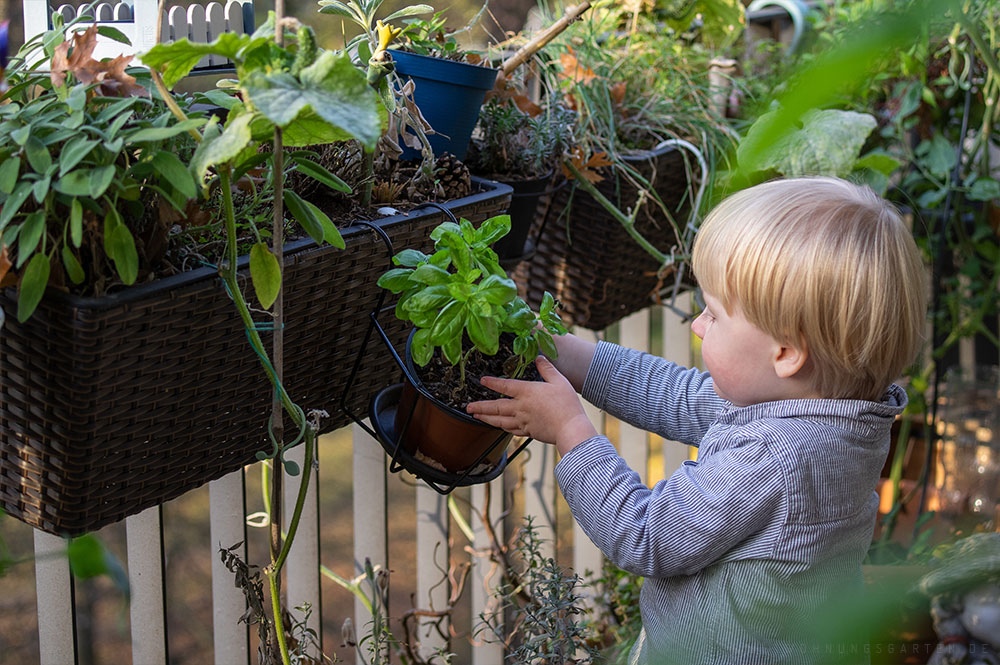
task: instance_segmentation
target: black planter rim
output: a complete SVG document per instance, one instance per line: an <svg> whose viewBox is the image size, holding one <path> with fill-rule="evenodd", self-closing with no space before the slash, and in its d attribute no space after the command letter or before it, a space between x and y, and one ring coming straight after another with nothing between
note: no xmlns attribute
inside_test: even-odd
<svg viewBox="0 0 1000 665"><path fill-rule="evenodd" d="M217 277L219 272L214 267L206 266L166 277L101 296L79 296L48 288L44 297L63 303L74 308L98 311L142 300L156 294ZM503 190L513 191L511 186L471 175L471 180L480 186L480 190L460 199L455 199L440 203L450 209L474 204L507 193ZM409 212L380 218L372 221L380 227L439 213L434 208L417 206ZM316 244L310 237L287 242L283 247L286 264L296 262L295 254L310 249L328 248ZM355 223L339 230L343 236L368 230L367 226ZM246 269L249 265L249 254L238 257L237 269Z"/></svg>

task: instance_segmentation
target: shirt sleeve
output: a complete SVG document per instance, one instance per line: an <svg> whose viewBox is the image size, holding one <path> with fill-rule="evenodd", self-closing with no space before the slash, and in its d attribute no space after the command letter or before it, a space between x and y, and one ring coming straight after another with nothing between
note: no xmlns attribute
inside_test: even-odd
<svg viewBox="0 0 1000 665"><path fill-rule="evenodd" d="M717 452L702 463L684 463L674 474L651 489L642 484L638 475L627 466L606 437L598 435L577 446L561 459L555 470L557 480L574 517L588 536L613 563L624 570L647 577L663 577L692 574L712 564L737 545L769 524L784 505L784 478L777 463L764 444L754 442Z"/></svg>
<svg viewBox="0 0 1000 665"><path fill-rule="evenodd" d="M644 430L653 432L668 439L697 446L726 403L714 391L710 374L694 369L688 369L655 356L602 341L598 345L587 373L581 393L584 398L615 417Z"/></svg>

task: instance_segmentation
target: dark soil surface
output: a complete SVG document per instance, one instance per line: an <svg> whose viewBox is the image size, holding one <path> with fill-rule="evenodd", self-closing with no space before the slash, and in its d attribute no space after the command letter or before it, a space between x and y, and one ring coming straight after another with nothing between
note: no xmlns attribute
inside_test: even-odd
<svg viewBox="0 0 1000 665"><path fill-rule="evenodd" d="M487 356L475 350L471 353L466 363L466 378L464 387L458 385L460 374L459 368L448 363L443 357L440 351L436 351L430 362L424 367L416 367L417 375L427 390L435 397L441 401L464 413L467 405L475 401L499 399L502 395L480 384L479 379L484 376L509 378L517 365L517 359L512 350L513 335L503 334L500 339L500 350L495 356ZM533 362L525 370L522 380L542 380ZM471 348L471 343L466 339L464 350Z"/></svg>

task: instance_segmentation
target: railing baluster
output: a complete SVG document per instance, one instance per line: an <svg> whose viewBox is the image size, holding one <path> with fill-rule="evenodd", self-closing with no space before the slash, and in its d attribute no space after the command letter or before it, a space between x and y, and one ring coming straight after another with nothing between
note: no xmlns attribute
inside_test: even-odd
<svg viewBox="0 0 1000 665"><path fill-rule="evenodd" d="M473 557L471 576L471 619L473 632L480 621L480 615L493 615L497 610L497 603L493 593L500 581L500 571L495 569L491 560L485 555ZM503 478L501 477L488 484L471 486L471 502L474 510L484 512L499 539L505 538L501 519L504 499ZM472 650L472 665L496 665L503 662L503 644L487 630L474 637L478 643L474 643ZM474 537L473 547L477 550L488 550L490 541L486 528L477 515L471 515L471 525Z"/></svg>
<svg viewBox="0 0 1000 665"><path fill-rule="evenodd" d="M66 556L67 541L62 538L34 529L34 546L40 665L63 665L76 662L76 630L74 604L73 582Z"/></svg>
<svg viewBox="0 0 1000 665"><path fill-rule="evenodd" d="M451 590L446 576L450 561L448 543L449 526L450 522L446 496L441 495L422 482L418 482L416 489L416 515L417 563L416 606L422 609L445 610ZM437 649L447 648L447 640L436 630L422 625L418 628L422 657L428 658L435 654ZM446 618L440 622L441 633L447 636L448 624Z"/></svg>
<svg viewBox="0 0 1000 665"><path fill-rule="evenodd" d="M211 482L209 486L210 500L210 548L212 564L213 630L214 665L249 665L249 626L238 622L247 608L244 593L234 583L234 574L227 569L220 556L219 549L243 543L236 551L243 561L247 561L245 481L243 469Z"/></svg>
<svg viewBox="0 0 1000 665"><path fill-rule="evenodd" d="M226 24L225 11L221 3L212 1L206 7L207 35L207 41L211 42L215 41L218 37L226 31ZM220 56L212 55L209 62L213 65L222 65L226 64L227 60Z"/></svg>
<svg viewBox="0 0 1000 665"><path fill-rule="evenodd" d="M353 424L352 429L353 451L353 496L354 574L362 574L365 557L369 558L374 566L388 568L387 547L386 474L386 459L380 444L369 436L359 425ZM370 624L372 616L359 598L355 598L353 624L360 637ZM365 586L366 594L371 591ZM358 656L358 664L363 662Z"/></svg>
<svg viewBox="0 0 1000 665"><path fill-rule="evenodd" d="M188 36L191 42L198 43L205 43L208 41L207 36L207 26L205 6L197 3L189 6L187 12ZM197 67L205 67L210 64L210 60L209 56L204 56L198 62Z"/></svg>
<svg viewBox="0 0 1000 665"><path fill-rule="evenodd" d="M135 515L126 518L127 560L131 593L130 610L132 646L132 663L145 665L164 665L168 662L165 605L162 527L162 506L155 506Z"/></svg>
<svg viewBox="0 0 1000 665"><path fill-rule="evenodd" d="M286 597L288 610L301 621L302 615L294 610L306 602L312 607L307 627L316 631L318 636L322 638L319 565L319 523L318 498L319 474L315 469L306 490L306 498L292 546L284 568L287 581ZM284 495L282 512L285 527L287 532L305 469L304 445L298 445L285 456L299 465L300 471L298 476L285 475L282 482Z"/></svg>

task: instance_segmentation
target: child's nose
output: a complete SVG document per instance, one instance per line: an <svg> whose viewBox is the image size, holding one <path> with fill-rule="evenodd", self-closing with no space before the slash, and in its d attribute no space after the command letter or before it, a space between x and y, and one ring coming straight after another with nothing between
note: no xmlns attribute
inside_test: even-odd
<svg viewBox="0 0 1000 665"><path fill-rule="evenodd" d="M692 331L699 339L703 339L704 333L704 314L700 314L692 323Z"/></svg>

